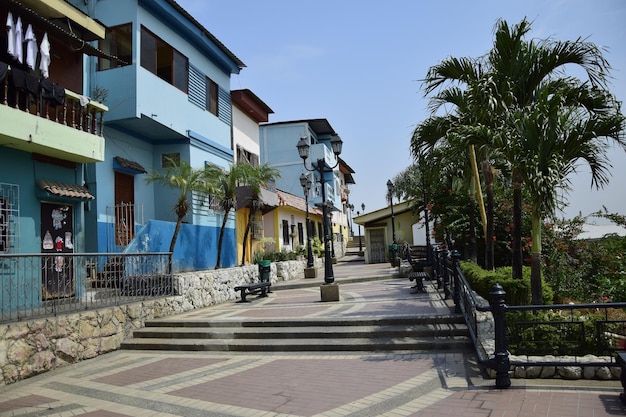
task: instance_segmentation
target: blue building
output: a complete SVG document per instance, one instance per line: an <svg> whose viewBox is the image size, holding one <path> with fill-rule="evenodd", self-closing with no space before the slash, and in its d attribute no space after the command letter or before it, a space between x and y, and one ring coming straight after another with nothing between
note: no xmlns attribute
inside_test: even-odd
<svg viewBox="0 0 626 417"><path fill-rule="evenodd" d="M217 39L173 0L133 0L85 1L72 0L73 4L107 27L105 35L97 44L100 50L120 58L116 61L102 58L92 60L87 68L89 74L87 90L100 97L108 107L104 133L106 145L101 162L89 165L84 179L94 199L86 216L87 251L96 252L168 251L176 220L173 208L178 193L157 184L146 184L147 173L165 169L171 161L188 163L196 169L212 164L226 170L233 161L230 77L246 66ZM193 195L190 213L185 220L174 251L174 270L211 269L216 264L218 238L223 216L221 209L209 198ZM233 266L236 261L235 215L231 212L223 244L222 267Z"/></svg>
<svg viewBox="0 0 626 417"><path fill-rule="evenodd" d="M301 138L305 138L310 146L310 156L306 163L311 170L311 162L321 159L325 160L327 167L335 167L331 170L327 169L324 175L325 194L331 215L331 223L335 252L344 252L349 236L348 185L354 183L352 175L354 171L340 158L335 156L331 149L330 140L339 135L326 119L308 119L261 124L260 129L260 152L261 162L270 164L281 172L281 178L276 181L276 189L304 198L304 192L300 182L300 176L304 173L310 176L313 186L308 197L309 202L315 206L321 207L322 199L322 192L319 174L306 171L297 149L297 144ZM293 218L274 218L266 215L263 220L269 226L266 230L274 229L274 236L281 249L285 246L289 233L282 229L293 223ZM322 224L317 223L318 230L312 230L313 236L323 237Z"/></svg>
<svg viewBox="0 0 626 417"><path fill-rule="evenodd" d="M89 73L84 64L86 55L116 60L88 43L105 37L105 27L82 12L56 1L25 1L5 0L0 3L0 17L9 29L0 31L0 254L4 257L0 262L0 311L2 317L20 309L37 309L48 300L72 297L85 289L77 288L75 274L84 274L85 270L72 268L72 254L84 252L88 238L85 226L86 209L96 196L86 185L88 165L104 161L105 140L102 135L102 121L108 107L97 101L85 101Z"/></svg>

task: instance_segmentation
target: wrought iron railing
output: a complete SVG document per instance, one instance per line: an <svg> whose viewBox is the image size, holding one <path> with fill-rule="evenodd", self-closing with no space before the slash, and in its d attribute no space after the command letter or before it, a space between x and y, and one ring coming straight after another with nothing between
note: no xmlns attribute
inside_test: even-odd
<svg viewBox="0 0 626 417"><path fill-rule="evenodd" d="M454 300L455 312L463 315L480 363L496 371L496 387L505 388L510 385L509 372L512 366L616 366L615 353L623 351L626 340L626 320L622 319L626 303L606 303L509 306L504 301L506 293L498 283L491 288L489 303L475 294L459 267L460 254L456 251L434 250L432 270L439 289L443 289L445 298ZM492 325L484 327L491 329L491 334L485 334L481 326L488 319L493 321ZM514 316L516 312L530 314L532 318L517 320ZM595 361L585 357L584 364L581 357L589 354L595 355ZM550 312L549 321L541 315ZM515 352L512 360L510 349Z"/></svg>
<svg viewBox="0 0 626 417"><path fill-rule="evenodd" d="M119 305L162 296L174 295L175 291L170 266L171 253L100 253L94 254L45 253L41 254L0 254L0 323L9 322Z"/></svg>

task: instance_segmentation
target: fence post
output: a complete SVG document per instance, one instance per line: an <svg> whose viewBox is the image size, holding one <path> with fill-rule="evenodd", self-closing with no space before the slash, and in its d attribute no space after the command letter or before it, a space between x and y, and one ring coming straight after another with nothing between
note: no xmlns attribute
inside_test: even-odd
<svg viewBox="0 0 626 417"><path fill-rule="evenodd" d="M508 388L511 384L509 373L510 363L505 332L505 323L504 321L506 308L505 297L506 293L501 285L497 283L492 287L490 292L491 300L491 310L494 320L495 351L495 355L492 368L496 370L496 388Z"/></svg>
<svg viewBox="0 0 626 417"><path fill-rule="evenodd" d="M455 306L455 313L459 314L461 313L460 300L460 289L461 289L459 273L459 261L461 256L459 250L453 250L451 253L452 261L452 265L454 277L454 281L453 298Z"/></svg>
<svg viewBox="0 0 626 417"><path fill-rule="evenodd" d="M451 295L450 281L448 263L448 256L449 252L446 248L442 252L442 262L441 262L443 270L444 299L449 299Z"/></svg>

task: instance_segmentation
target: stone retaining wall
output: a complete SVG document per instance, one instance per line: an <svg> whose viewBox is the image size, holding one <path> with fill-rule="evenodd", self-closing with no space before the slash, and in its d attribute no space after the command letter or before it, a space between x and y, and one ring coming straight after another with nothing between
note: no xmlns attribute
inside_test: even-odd
<svg viewBox="0 0 626 417"><path fill-rule="evenodd" d="M32 376L44 372L119 349L123 340L131 336L134 330L142 328L147 320L164 317L235 300L238 294L232 289L236 286L258 281L258 269L256 265L200 271L176 274L174 278L174 287L179 295L155 299L150 299L130 304L46 318L0 325L0 385L6 385ZM271 283L302 278L304 273L305 261L284 261L271 264Z"/></svg>

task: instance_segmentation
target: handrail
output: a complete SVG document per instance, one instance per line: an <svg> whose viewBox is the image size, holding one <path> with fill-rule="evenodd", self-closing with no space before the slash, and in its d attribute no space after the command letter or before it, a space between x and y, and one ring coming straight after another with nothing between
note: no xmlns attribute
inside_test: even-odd
<svg viewBox="0 0 626 417"><path fill-rule="evenodd" d="M37 88L38 94L24 88L11 90L9 81L12 70L9 64L7 73L0 83L0 104L20 109L28 113L40 116L61 124L99 136L103 136L104 114L109 110L107 106L80 94L58 86L54 87L64 91L64 99L61 104L52 99L45 98L38 83Z"/></svg>

